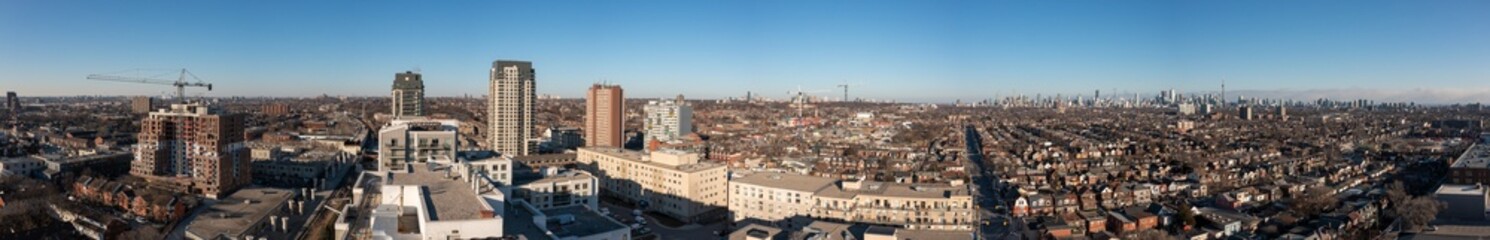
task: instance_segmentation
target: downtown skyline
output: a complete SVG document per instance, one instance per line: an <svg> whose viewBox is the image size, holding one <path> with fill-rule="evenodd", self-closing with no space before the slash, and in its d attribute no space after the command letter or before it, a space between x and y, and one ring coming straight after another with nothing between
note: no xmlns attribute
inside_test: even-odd
<svg viewBox="0 0 1490 240"><path fill-rule="evenodd" d="M629 98L663 98L681 94L697 99L741 98L747 92L780 100L799 86L822 97L840 98L839 83L856 83L850 97L913 102L974 101L1014 95L1091 96L1092 90L1149 97L1169 88L1185 93L1217 92L1225 78L1229 96L1312 99L1321 97L1428 103L1469 103L1490 100L1490 46L1484 45L1490 37L1490 3L1469 1L1439 1L1409 4L1384 1L1352 2L1351 6L1327 2L1146 2L1129 4L998 2L960 2L953 4L815 2L802 4L775 1L743 3L660 3L629 5L603 2L406 5L383 3L345 7L335 3L71 3L19 2L0 9L0 68L9 76L0 79L0 87L27 96L112 95L160 95L164 87L87 81L84 75L138 68L186 68L219 87L201 96L384 96L388 74L417 69L425 76L429 97L483 95L488 65L493 59L524 59L544 74L536 93L578 99L592 82L607 82L626 86ZM195 10L158 14L177 5Z"/></svg>

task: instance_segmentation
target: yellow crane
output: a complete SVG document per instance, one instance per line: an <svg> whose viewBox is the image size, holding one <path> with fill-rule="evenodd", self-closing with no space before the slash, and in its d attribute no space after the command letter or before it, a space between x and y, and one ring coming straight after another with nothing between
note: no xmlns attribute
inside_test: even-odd
<svg viewBox="0 0 1490 240"><path fill-rule="evenodd" d="M176 87L176 93L175 97L182 102L186 102L185 87L203 87L210 91L212 90L212 84L203 82L196 76L184 68L179 70L179 75L175 80L167 79L162 79L154 77L138 77L115 74L90 74L86 79L93 80L137 83L164 85L172 85ZM194 82L187 82L189 76ZM139 72L143 70L131 70L135 72Z"/></svg>

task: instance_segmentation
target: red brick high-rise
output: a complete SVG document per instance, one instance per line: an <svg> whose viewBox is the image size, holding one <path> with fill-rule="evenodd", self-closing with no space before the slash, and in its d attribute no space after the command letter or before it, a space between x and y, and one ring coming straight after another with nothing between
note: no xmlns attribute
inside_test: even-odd
<svg viewBox="0 0 1490 240"><path fill-rule="evenodd" d="M592 147L623 147L624 96L622 88L617 85L595 84L587 91L586 100L586 114L584 132L585 146Z"/></svg>
<svg viewBox="0 0 1490 240"><path fill-rule="evenodd" d="M152 180L164 180L188 186L191 192L214 198L225 196L251 183L251 171L250 151L244 146L244 117L240 114L227 114L203 104L172 104L169 110L153 112L143 120L135 149L136 157L131 164L131 174Z"/></svg>

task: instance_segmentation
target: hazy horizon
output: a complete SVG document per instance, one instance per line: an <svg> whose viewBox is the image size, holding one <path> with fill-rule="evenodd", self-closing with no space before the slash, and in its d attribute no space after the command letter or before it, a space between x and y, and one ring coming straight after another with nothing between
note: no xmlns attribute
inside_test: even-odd
<svg viewBox="0 0 1490 240"><path fill-rule="evenodd" d="M850 2L561 2L359 3L355 5L326 2L81 2L21 1L0 11L0 89L27 96L158 95L174 91L168 86L89 81L86 75L140 68L186 68L216 87L211 93L189 88L189 95L298 97L387 95L394 73L420 69L430 96L486 95L488 67L496 58L532 61L537 72L537 94L579 98L591 83L604 81L621 85L630 98L664 98L679 94L704 100L744 96L746 92L780 100L799 87L831 100L843 96L838 84L851 83L850 98L946 103L1022 95L1092 96L1093 91L1149 97L1172 88L1184 93L1218 92L1224 78L1230 100L1240 95L1272 98L1398 101L1431 104L1490 102L1490 24L1490 1L1395 2L1373 1L1340 2L1255 1L1239 2L1191 2L1187 1L1095 2L960 1L941 4L888 1Z"/></svg>

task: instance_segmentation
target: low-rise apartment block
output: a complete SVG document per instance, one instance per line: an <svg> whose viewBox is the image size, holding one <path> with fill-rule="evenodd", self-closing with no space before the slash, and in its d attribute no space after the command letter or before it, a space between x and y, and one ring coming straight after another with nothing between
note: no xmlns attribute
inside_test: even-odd
<svg viewBox="0 0 1490 240"><path fill-rule="evenodd" d="M687 222L721 220L725 217L727 196L727 171L724 165L699 161L699 154L672 150L660 150L646 154L641 152L609 147L588 147L579 149L578 160L582 168L600 177L601 193L644 206L644 208Z"/></svg>
<svg viewBox="0 0 1490 240"><path fill-rule="evenodd" d="M754 219L778 221L800 216L865 223L900 226L907 229L920 230L972 230L977 218L972 198L966 186L900 184L866 181L841 181L834 179L787 173L754 173L730 181L730 210L734 215L735 220Z"/></svg>
<svg viewBox="0 0 1490 240"><path fill-rule="evenodd" d="M408 163L426 162L437 156L442 156L448 159L454 159L461 146L461 139L458 133L459 122L455 120L438 120L419 117L404 117L393 120L378 133L378 162L380 170L390 171L399 171L395 167L404 166Z"/></svg>

